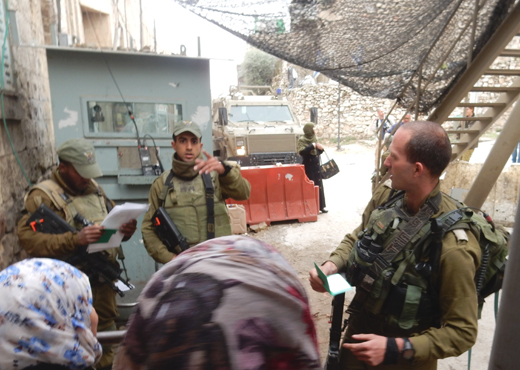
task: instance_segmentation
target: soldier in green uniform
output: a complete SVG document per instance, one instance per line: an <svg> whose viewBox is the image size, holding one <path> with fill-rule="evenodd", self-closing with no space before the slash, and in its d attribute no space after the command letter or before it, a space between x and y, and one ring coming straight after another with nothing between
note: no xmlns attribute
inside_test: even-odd
<svg viewBox="0 0 520 370"><path fill-rule="evenodd" d="M152 222L152 218L157 209L163 205L168 214L190 246L200 243L208 239L208 209L206 189L202 175L208 176L213 188L214 232L215 237L231 235L231 226L226 205L223 199L247 200L250 194L250 183L240 175L240 167L235 163L222 162L212 156L202 149L201 132L197 124L192 122L181 122L174 127L172 146L175 151L172 161L172 169L165 172L154 181L150 190L149 199L150 208L143 218L142 229L143 239L146 248L151 257L158 263L166 263L172 260L182 250L169 251L156 234Z"/></svg>
<svg viewBox="0 0 520 370"><path fill-rule="evenodd" d="M97 163L93 146L85 139L69 139L58 148L59 165L52 175L51 179L40 182L29 190L25 200L25 208L28 213L22 217L18 224L18 235L21 245L31 257L46 257L66 260L77 252L79 248L98 241L103 234L104 227L99 225L116 203L107 198L103 190L93 179L103 175ZM115 297L116 292L107 284L91 279L91 283L93 294L93 306L99 315L98 331L116 330L115 321L117 314L117 309ZM43 203L52 209L56 214L64 219L72 226L81 231L59 234L47 234L33 230L27 223L28 218ZM98 369L111 368L114 354L110 346L103 346L103 356L96 365ZM131 238L136 229L137 221L133 220L121 226L120 231L124 234L123 242ZM116 260L117 248L106 250L107 258L113 263L115 268L120 268ZM87 220L93 222L93 226L86 226L74 220L75 214L79 214Z"/></svg>
<svg viewBox="0 0 520 370"><path fill-rule="evenodd" d="M390 156L384 161L391 175L392 189L382 186L374 194L364 212L361 225L345 238L321 268L328 275L345 270L349 282L356 284L356 296L349 305L350 316L340 356L342 369L437 369L437 359L459 355L471 348L476 340L478 307L474 276L480 263L481 249L473 233L458 229L448 232L436 243L421 240L431 220L457 208L453 201L439 190L439 178L451 159L451 146L447 135L440 125L432 122L410 122L403 125L396 133L390 147ZM315 269L311 269L309 279L313 289L319 292L325 291ZM389 262L383 264L382 250L389 253L394 248L396 253ZM380 275L371 273L380 270Z"/></svg>

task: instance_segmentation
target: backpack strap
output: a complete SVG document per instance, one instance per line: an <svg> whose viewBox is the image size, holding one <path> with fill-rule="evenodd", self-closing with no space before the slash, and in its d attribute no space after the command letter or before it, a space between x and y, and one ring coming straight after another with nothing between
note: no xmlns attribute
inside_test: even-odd
<svg viewBox="0 0 520 370"><path fill-rule="evenodd" d="M159 198L162 202L162 206L164 207L165 206L165 202L166 196L171 189L173 189L173 181L174 174L173 169L171 169L166 178L164 182L164 185L161 191Z"/></svg>
<svg viewBox="0 0 520 370"><path fill-rule="evenodd" d="M102 189L97 182L93 179L91 179L92 183L96 186L98 195L101 199L102 202L104 202L107 210L107 213L110 213L113 208L112 202L111 201L106 195Z"/></svg>

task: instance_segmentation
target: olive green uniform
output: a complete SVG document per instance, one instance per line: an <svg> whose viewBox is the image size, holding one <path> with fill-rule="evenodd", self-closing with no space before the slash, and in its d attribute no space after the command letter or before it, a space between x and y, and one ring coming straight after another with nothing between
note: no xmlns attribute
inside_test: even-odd
<svg viewBox="0 0 520 370"><path fill-rule="evenodd" d="M471 348L476 340L478 307L474 276L480 262L481 249L475 237L471 232L463 233L447 232L443 239L438 274L434 283L438 288L438 297L441 320L440 328L433 326L417 329L405 330L394 324L390 324L390 317L381 314L375 315L368 311L366 304L359 313L351 315L344 341L355 342L351 337L354 334L374 334L389 337L411 337L415 352L415 361L412 365L401 358L398 365L380 365L374 368L383 369L437 369L437 359L459 355ZM383 185L376 192L363 213L361 225L349 235L348 233L338 247L329 258L340 270L345 269L350 254L357 240L357 235L367 227L370 216L375 209L387 201L391 189ZM358 360L349 350L342 348L341 361L343 369L368 369L373 368ZM443 193L438 213L434 214L435 218L458 207ZM427 197L434 197L440 190L438 185ZM406 195L401 210L405 213Z"/></svg>
<svg viewBox="0 0 520 370"><path fill-rule="evenodd" d="M68 232L61 234L48 234L34 231L30 226L26 225L29 216L43 203L77 229L82 229L83 225L74 222L70 208L65 206L65 201L60 196L60 192L52 189L60 189L73 200L71 206L86 219L95 223L100 223L108 213L106 201L110 202L109 208L115 205L112 201L108 200L100 187L92 180L86 190L80 194L68 187L60 177L58 170L55 170L51 179L37 185L30 190L25 201L25 208L29 213L23 216L18 224L18 235L22 247L26 250L30 257L44 257L65 260L77 251L80 246L78 232ZM99 317L98 331L116 329L114 320L118 316L114 290L106 284L99 282L91 281L93 297L93 305ZM113 356L111 348L103 346L104 355L98 364L99 368L112 364ZM116 264L117 248L107 250L108 258Z"/></svg>
<svg viewBox="0 0 520 370"><path fill-rule="evenodd" d="M173 253L169 251L156 234L152 222L152 217L158 208L163 206L181 233L187 240L190 247L207 240L207 211L205 190L202 176L193 170L194 162L190 163L177 160L175 154L172 163L172 169L175 174L172 179L173 187L167 191L163 191L164 185L170 171L164 173L155 180L151 187L149 198L150 207L143 219L142 230L144 244L149 254L156 261L163 264L169 262L180 250ZM229 198L237 200L245 200L249 198L250 192L250 183L240 175L240 167L229 163L225 174L219 175L215 170L211 174L214 191L215 237L231 235L231 226L227 209L224 199ZM161 199L164 194L165 200Z"/></svg>

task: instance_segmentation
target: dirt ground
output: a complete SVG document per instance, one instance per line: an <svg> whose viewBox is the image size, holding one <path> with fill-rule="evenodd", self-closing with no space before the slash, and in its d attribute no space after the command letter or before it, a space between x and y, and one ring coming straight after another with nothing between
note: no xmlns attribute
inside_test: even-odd
<svg viewBox="0 0 520 370"><path fill-rule="evenodd" d="M311 290L308 281L308 272L315 262L319 264L324 261L340 242L345 234L357 227L361 220L361 215L371 196L371 184L370 180L374 165L375 142L360 142L342 147L338 152L334 146L327 149L329 157L334 158L340 169L340 173L324 182L326 202L329 213L318 215L318 222L301 223L295 222L274 223L267 229L251 235L276 247L292 265L298 273L302 283L306 287L311 304L311 311L317 326L321 357L324 362L328 350L331 303L331 296L327 293L318 293ZM472 348L471 370L487 370L495 326L493 296L484 307L483 317L479 322L479 333L476 345ZM466 353L456 358L448 358L439 362L438 370L455 370L468 368L468 354ZM476 149L474 155L475 159L483 157ZM352 297L352 293L346 297L347 304Z"/></svg>

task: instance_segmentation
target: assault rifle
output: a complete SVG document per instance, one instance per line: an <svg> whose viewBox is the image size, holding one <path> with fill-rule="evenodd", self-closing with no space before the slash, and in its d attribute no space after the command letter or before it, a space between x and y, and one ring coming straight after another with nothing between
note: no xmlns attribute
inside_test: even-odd
<svg viewBox="0 0 520 370"><path fill-rule="evenodd" d="M108 285L123 298L124 294L113 281L119 280L125 284L128 288L132 289L133 287L127 279L122 278L121 274L121 270L112 263L103 252L87 253L87 246L81 246L75 254L65 260L69 264L79 267L89 278L92 282L99 281ZM50 234L62 234L68 232L76 232L77 230L70 225L47 206L42 203L36 211L32 214L26 223L36 232L40 232ZM82 215L78 214L73 218L84 226L90 226L94 223L89 222Z"/></svg>
<svg viewBox="0 0 520 370"><path fill-rule="evenodd" d="M189 245L186 239L182 235L166 211L163 207L159 207L153 216L152 223L155 227L155 231L158 236L170 252L177 253L174 248L178 245L182 251L189 249Z"/></svg>
<svg viewBox="0 0 520 370"><path fill-rule="evenodd" d="M346 326L347 320L343 323L343 317L345 297L345 293L341 293L333 297L332 304L331 326L330 330L328 354L324 368L324 370L340 370L339 356L341 339L342 333Z"/></svg>

